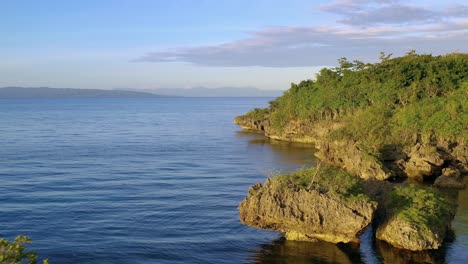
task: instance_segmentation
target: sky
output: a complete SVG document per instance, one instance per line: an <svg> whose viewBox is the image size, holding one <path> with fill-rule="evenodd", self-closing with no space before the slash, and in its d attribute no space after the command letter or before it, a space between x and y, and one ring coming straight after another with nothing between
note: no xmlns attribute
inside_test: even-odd
<svg viewBox="0 0 468 264"><path fill-rule="evenodd" d="M381 51L399 56L413 49L419 53L444 54L454 52L468 52L468 4L464 1L404 0L337 0L333 1L277 0L99 0L62 1L42 0L1 0L0 8L0 86L52 87L113 89L118 88L138 88L142 89L208 87L253 87L261 89L288 89L291 83L314 78L319 69L336 65L338 58L345 57L350 60L377 61Z"/></svg>

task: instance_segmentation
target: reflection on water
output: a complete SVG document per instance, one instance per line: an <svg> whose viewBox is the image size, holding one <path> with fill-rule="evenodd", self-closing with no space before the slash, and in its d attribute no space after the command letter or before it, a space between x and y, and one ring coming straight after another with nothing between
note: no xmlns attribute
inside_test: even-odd
<svg viewBox="0 0 468 264"><path fill-rule="evenodd" d="M282 236L271 242L259 246L246 261L250 263L394 263L398 264L409 263L468 263L468 190L459 191L451 190L446 192L447 196L458 201L458 210L452 224L453 229L440 249L434 250L415 252L396 248L384 242L375 240L374 230L371 226L361 236L361 245L334 244L322 241L316 242L287 241ZM248 138L248 142L251 147L246 154L254 159L269 158L273 160L263 160L262 164L271 163L273 169L275 164L282 163L283 172L290 171L300 168L297 164L301 164L305 167L316 166L317 160L314 155L316 151L310 144L292 143L268 139L259 133L240 131L236 136ZM280 154L275 156L261 154L268 151ZM296 164L296 168L286 166L289 164ZM468 180L466 177L464 182L468 184Z"/></svg>
<svg viewBox="0 0 468 264"><path fill-rule="evenodd" d="M362 259L359 251L349 245L343 244L335 244L321 241L315 242L310 242L288 241L283 238L281 238L271 242L271 243L262 245L248 261L254 263L337 263L361 263Z"/></svg>
<svg viewBox="0 0 468 264"><path fill-rule="evenodd" d="M402 264L411 263L445 263L445 258L446 252L443 247L441 250L419 251L410 251L406 250L398 249L384 242L376 241L376 246L379 254L382 258L382 263Z"/></svg>
<svg viewBox="0 0 468 264"><path fill-rule="evenodd" d="M292 171L304 167L309 167L317 165L317 160L314 155L316 151L312 144L294 143L270 139L259 133L242 131L239 131L235 134L239 137L247 138L249 147L246 153L251 159L256 160L261 159L261 162L258 163L263 165L267 164L271 164L270 168L282 168L281 171L274 171L262 172L268 175L274 175L280 173ZM277 155L271 155L270 153L273 153Z"/></svg>
<svg viewBox="0 0 468 264"><path fill-rule="evenodd" d="M446 263L468 263L468 190L466 189L458 192L458 204L457 213L453 222L452 223L452 228L455 235L454 242L446 244L447 255L446 259ZM464 177L465 184L468 184L468 177Z"/></svg>

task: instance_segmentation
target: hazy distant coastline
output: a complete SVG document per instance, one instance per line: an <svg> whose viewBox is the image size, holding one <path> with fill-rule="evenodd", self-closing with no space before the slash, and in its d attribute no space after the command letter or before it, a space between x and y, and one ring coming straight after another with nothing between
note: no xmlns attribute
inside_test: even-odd
<svg viewBox="0 0 468 264"><path fill-rule="evenodd" d="M138 98L175 96L176 97L277 97L282 95L283 91L279 90L262 90L254 88L233 88L229 87L217 88L211 88L199 87L186 89L182 88L148 89L135 89L131 88L107 90L101 89L87 89L65 88L35 87L4 87L0 89L0 99L16 99L39 98L125 98L134 97Z"/></svg>
<svg viewBox="0 0 468 264"><path fill-rule="evenodd" d="M114 98L143 97L158 97L158 95L150 93L133 91L115 90L86 89L60 88L39 87L35 88L14 87L5 87L0 89L0 99L17 99L40 98Z"/></svg>
<svg viewBox="0 0 468 264"><path fill-rule="evenodd" d="M256 88L250 87L220 87L216 88L198 87L191 88L168 88L146 89L139 89L125 88L121 90L144 92L167 96L195 97L277 97L283 94L283 90L264 90Z"/></svg>

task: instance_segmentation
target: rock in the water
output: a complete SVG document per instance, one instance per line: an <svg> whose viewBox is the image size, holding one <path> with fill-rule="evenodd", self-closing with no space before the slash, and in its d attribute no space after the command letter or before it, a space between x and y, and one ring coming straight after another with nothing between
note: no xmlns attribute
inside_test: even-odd
<svg viewBox="0 0 468 264"><path fill-rule="evenodd" d="M377 239L382 240L396 247L416 251L440 248L455 212L455 206L440 194L434 191L415 186L396 186L386 196L384 219L378 226L376 234Z"/></svg>
<svg viewBox="0 0 468 264"><path fill-rule="evenodd" d="M293 175L280 176L266 181L264 185L256 184L249 191L249 195L239 204L240 218L241 222L247 225L259 228L285 232L287 239L313 241L317 239L334 243L343 242L359 242L358 235L371 223L376 207L376 203L370 200L361 190L359 186L360 182L358 178L343 173L335 175L325 175L331 179L325 180L323 176L317 176L313 169L301 171ZM315 183L310 190L306 187L315 173L317 177ZM328 174L326 168L323 173Z"/></svg>
<svg viewBox="0 0 468 264"><path fill-rule="evenodd" d="M444 168L442 171L442 175L440 176L435 180L434 185L435 186L443 188L449 188L462 189L466 188L466 186L463 182L463 178L461 176L460 172L457 168L451 167L447 167L449 168Z"/></svg>

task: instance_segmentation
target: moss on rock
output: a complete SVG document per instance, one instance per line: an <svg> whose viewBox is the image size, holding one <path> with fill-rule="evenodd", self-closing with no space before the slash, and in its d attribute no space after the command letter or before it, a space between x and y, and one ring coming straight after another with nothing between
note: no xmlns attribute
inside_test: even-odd
<svg viewBox="0 0 468 264"><path fill-rule="evenodd" d="M334 243L345 242L359 242L358 236L372 221L377 204L368 197L364 192L359 178L354 177L342 171L332 167L325 167L317 173L316 169L307 169L286 175L281 175L266 181L264 185L258 184L251 187L248 196L239 204L240 218L241 222L247 225L286 233L286 239L314 241L318 239Z"/></svg>
<svg viewBox="0 0 468 264"><path fill-rule="evenodd" d="M436 249L440 247L450 226L450 222L453 217L455 209L455 205L437 191L414 185L394 186L386 196L385 207L385 218L379 226L377 230L377 239L382 240L396 247L407 249L415 251L419 250Z"/></svg>

